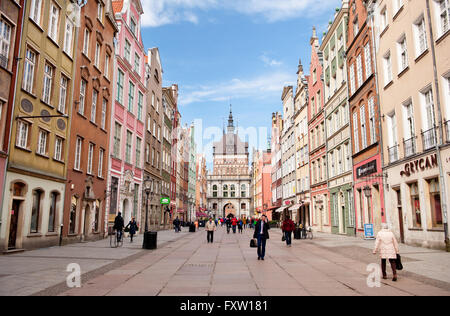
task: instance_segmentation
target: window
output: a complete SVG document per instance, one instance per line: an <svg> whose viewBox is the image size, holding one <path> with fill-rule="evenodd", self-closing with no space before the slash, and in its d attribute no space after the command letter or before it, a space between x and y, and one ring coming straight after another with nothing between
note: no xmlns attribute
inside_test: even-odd
<svg viewBox="0 0 450 316"><path fill-rule="evenodd" d="M228 195L228 185L224 185L223 188L223 197L226 197L227 199Z"/></svg>
<svg viewBox="0 0 450 316"><path fill-rule="evenodd" d="M68 79L63 75L61 75L60 88L60 97L59 101L58 110L60 113L66 113L66 103L67 97Z"/></svg>
<svg viewBox="0 0 450 316"><path fill-rule="evenodd" d="M99 0L98 4L98 8L97 17L100 22L103 23L103 5Z"/></svg>
<svg viewBox="0 0 450 316"><path fill-rule="evenodd" d="M450 1L448 0L442 0L438 1L439 10L440 30L440 34L445 34L449 29L450 8Z"/></svg>
<svg viewBox="0 0 450 316"><path fill-rule="evenodd" d="M136 31L137 27L136 23L133 18L129 19L131 20L130 23L130 27L131 31L134 36L137 36Z"/></svg>
<svg viewBox="0 0 450 316"><path fill-rule="evenodd" d="M231 194L230 194L232 198L235 197L236 197L236 189L235 185L231 185L230 187L231 191Z"/></svg>
<svg viewBox="0 0 450 316"><path fill-rule="evenodd" d="M403 6L403 0L394 0L394 16Z"/></svg>
<svg viewBox="0 0 450 316"><path fill-rule="evenodd" d="M93 90L92 102L91 113L91 122L95 123L96 121L97 108L98 96L98 92L95 90Z"/></svg>
<svg viewBox="0 0 450 316"><path fill-rule="evenodd" d="M155 166L155 150L156 149L152 148L152 166Z"/></svg>
<svg viewBox="0 0 450 316"><path fill-rule="evenodd" d="M0 19L0 65L5 68L8 68L9 62L10 49L11 31L11 27L9 23L2 19Z"/></svg>
<svg viewBox="0 0 450 316"><path fill-rule="evenodd" d="M107 107L107 102L109 102L105 99L103 99L102 105L101 122L101 128L105 130L106 129L106 125Z"/></svg>
<svg viewBox="0 0 450 316"><path fill-rule="evenodd" d="M361 55L358 55L357 60L357 73L358 85L358 89L363 83L363 74L362 63L362 59Z"/></svg>
<svg viewBox="0 0 450 316"><path fill-rule="evenodd" d="M44 77L43 84L42 99L46 104L50 104L51 98L53 80L54 70L53 66L47 63L46 63L44 67Z"/></svg>
<svg viewBox="0 0 450 316"><path fill-rule="evenodd" d="M146 146L145 153L145 157L146 163L150 163L150 144L147 143Z"/></svg>
<svg viewBox="0 0 450 316"><path fill-rule="evenodd" d="M28 147L28 140L30 124L24 121L19 121L18 124L17 131L18 129L17 135L16 146L20 147L18 148L27 149Z"/></svg>
<svg viewBox="0 0 450 316"><path fill-rule="evenodd" d="M143 104L143 95L140 91L138 94L138 111L137 116L138 120L142 121Z"/></svg>
<svg viewBox="0 0 450 316"><path fill-rule="evenodd" d="M353 23L353 36L356 37L357 33L358 35L359 29L358 18L356 18Z"/></svg>
<svg viewBox="0 0 450 316"><path fill-rule="evenodd" d="M48 232L55 232L55 228L56 212L56 208L59 195L58 193L54 192L53 191L50 195L50 202L49 217L48 228Z"/></svg>
<svg viewBox="0 0 450 316"><path fill-rule="evenodd" d="M380 15L380 30L383 31L385 30L388 25L388 22L387 11L386 7L384 7L381 12Z"/></svg>
<svg viewBox="0 0 450 316"><path fill-rule="evenodd" d="M213 185L213 197L218 197L218 186L217 185Z"/></svg>
<svg viewBox="0 0 450 316"><path fill-rule="evenodd" d="M35 52L28 48L26 52L25 61L23 79L23 86L22 86L24 90L30 93L33 93L34 78L36 62L36 56Z"/></svg>
<svg viewBox="0 0 450 316"><path fill-rule="evenodd" d="M354 65L353 63L350 67L350 92L351 96L355 91L356 89L355 78L355 72Z"/></svg>
<svg viewBox="0 0 450 316"><path fill-rule="evenodd" d="M399 68L399 73L406 69L408 66L408 59L407 48L406 37L404 34L401 39L397 42L399 57L399 64L400 70Z"/></svg>
<svg viewBox="0 0 450 316"><path fill-rule="evenodd" d="M98 69L100 68L99 64L100 62L101 46L97 41L96 45L96 49L95 53L94 64Z"/></svg>
<svg viewBox="0 0 450 316"><path fill-rule="evenodd" d="M78 112L82 115L84 115L85 105L85 98L86 94L87 82L86 81L82 79L80 87L80 92L79 107Z"/></svg>
<svg viewBox="0 0 450 316"><path fill-rule="evenodd" d="M89 57L90 37L91 33L89 29L87 28L85 28L84 37L83 49L83 53L88 57Z"/></svg>
<svg viewBox="0 0 450 316"><path fill-rule="evenodd" d="M125 40L125 51L124 56L127 61L131 64L131 45L128 40Z"/></svg>
<svg viewBox="0 0 450 316"><path fill-rule="evenodd" d="M58 41L59 20L59 16L60 10L56 5L56 4L52 2L50 6L50 16L48 34L51 39L56 42Z"/></svg>
<svg viewBox="0 0 450 316"><path fill-rule="evenodd" d="M136 167L140 168L141 166L141 143L142 143L141 139L137 137L136 142Z"/></svg>
<svg viewBox="0 0 450 316"><path fill-rule="evenodd" d="M428 130L434 128L435 124L434 107L433 100L433 96L432 89L429 89L429 90L422 94L425 101L425 115L426 121L425 119L426 127L425 125L426 130Z"/></svg>
<svg viewBox="0 0 450 316"><path fill-rule="evenodd" d="M82 144L83 141L81 137L77 137L76 143L76 147L74 165L74 169L80 171L81 171L81 162Z"/></svg>
<svg viewBox="0 0 450 316"><path fill-rule="evenodd" d="M132 140L132 133L129 131L127 131L126 149L126 154L125 161L130 164L131 164L131 158Z"/></svg>
<svg viewBox="0 0 450 316"><path fill-rule="evenodd" d="M124 80L124 74L119 68L118 72L117 87L117 101L121 104L123 104L123 98Z"/></svg>
<svg viewBox="0 0 450 316"><path fill-rule="evenodd" d="M41 24L41 14L42 4L42 0L31 0L30 17L31 19L39 25Z"/></svg>
<svg viewBox="0 0 450 316"><path fill-rule="evenodd" d="M431 212L432 226L433 228L438 227L443 227L443 221L441 203L440 191L439 178L436 178L429 181L428 182L429 191L431 207Z"/></svg>
<svg viewBox="0 0 450 316"><path fill-rule="evenodd" d="M411 139L415 134L413 107L413 104L409 101L408 103L403 106L406 120L405 133L405 138L407 139Z"/></svg>
<svg viewBox="0 0 450 316"><path fill-rule="evenodd" d="M366 122L366 118L365 107L363 104L360 109L360 115L361 133L361 141L362 149L365 149L367 146L367 139Z"/></svg>
<svg viewBox="0 0 450 316"><path fill-rule="evenodd" d="M414 25L414 31L416 43L416 57L420 56L423 53L428 49L428 47L426 35L426 27L423 15Z"/></svg>
<svg viewBox="0 0 450 316"><path fill-rule="evenodd" d="M62 161L63 143L63 139L59 137L56 137L55 142L55 150L54 159L58 161Z"/></svg>
<svg viewBox="0 0 450 316"><path fill-rule="evenodd" d="M47 155L47 145L49 133L47 131L41 130L39 132L38 144L37 153L41 155Z"/></svg>
<svg viewBox="0 0 450 316"><path fill-rule="evenodd" d="M369 125L370 138L370 142L371 146L373 144L377 141L376 127L375 116L375 104L374 97L371 97L368 102L369 116L369 121L370 127Z"/></svg>
<svg viewBox="0 0 450 316"><path fill-rule="evenodd" d="M72 56L73 52L73 36L74 26L71 20L67 17L66 18L66 23L64 41L64 45L63 50L70 56Z"/></svg>
<svg viewBox="0 0 450 316"><path fill-rule="evenodd" d="M241 197L245 198L246 196L246 185L244 184L242 185L241 186Z"/></svg>
<svg viewBox="0 0 450 316"><path fill-rule="evenodd" d="M354 143L355 153L359 152L359 138L358 127L358 123L357 112L354 112L353 115L353 135Z"/></svg>
<svg viewBox="0 0 450 316"><path fill-rule="evenodd" d="M134 105L134 98L135 90L135 86L130 80L129 87L128 105L128 111L131 113L133 113Z"/></svg>
<svg viewBox="0 0 450 316"><path fill-rule="evenodd" d="M385 81L384 83L386 87L393 79L392 76L392 69L391 56L390 52L389 52L385 54L383 58L384 64L384 73L385 71L384 80Z"/></svg>
<svg viewBox="0 0 450 316"><path fill-rule="evenodd" d="M421 213L420 202L418 182L409 185L410 191L411 206L412 214L412 221L413 227L418 228L422 227L421 222Z"/></svg>
<svg viewBox="0 0 450 316"><path fill-rule="evenodd" d="M69 233L71 234L75 234L76 224L76 216L77 210L78 200L79 199L74 196L73 195L71 202L70 214Z"/></svg>
<svg viewBox="0 0 450 316"><path fill-rule="evenodd" d="M134 70L138 73L140 73L140 58L138 54L136 52L135 57L135 67L134 67L135 69Z"/></svg>
<svg viewBox="0 0 450 316"><path fill-rule="evenodd" d="M110 55L106 54L105 61L104 72L104 76L107 78L109 78L109 69L110 57L111 59Z"/></svg>
<svg viewBox="0 0 450 316"><path fill-rule="evenodd" d="M39 223L41 207L41 202L43 195L44 192L40 190L37 190L33 191L33 198L32 211L31 218L30 233L38 233L39 231Z"/></svg>
<svg viewBox="0 0 450 316"><path fill-rule="evenodd" d="M88 158L87 172L88 174L92 174L93 168L93 160L94 148L94 144L90 143L89 145Z"/></svg>
<svg viewBox="0 0 450 316"><path fill-rule="evenodd" d="M371 53L370 44L369 42L365 45L364 50L365 62L366 78L366 79L370 77L372 73L372 66Z"/></svg>

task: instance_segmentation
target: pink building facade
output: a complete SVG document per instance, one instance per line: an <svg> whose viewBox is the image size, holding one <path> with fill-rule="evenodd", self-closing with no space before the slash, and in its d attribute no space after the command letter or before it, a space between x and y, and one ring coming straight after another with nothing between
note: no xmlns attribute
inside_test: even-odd
<svg viewBox="0 0 450 316"><path fill-rule="evenodd" d="M143 10L141 0L134 0L122 1L113 1L113 6L115 17L119 30L115 51L114 76L114 98L112 110L109 169L108 186L107 192L109 196L108 219L110 226L118 212L122 212L126 225L133 216L137 220L139 227L143 227L139 220L141 216L143 181L143 164L146 97L147 91L145 77L145 51L142 40L140 25Z"/></svg>

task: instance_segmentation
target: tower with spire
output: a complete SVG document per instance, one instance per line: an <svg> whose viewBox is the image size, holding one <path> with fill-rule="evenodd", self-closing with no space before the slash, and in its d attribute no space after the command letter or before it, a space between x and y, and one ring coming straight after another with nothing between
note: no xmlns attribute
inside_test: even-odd
<svg viewBox="0 0 450 316"><path fill-rule="evenodd" d="M235 130L234 121L232 111L232 106L230 103L230 112L228 122L228 129L227 127L228 134L234 134Z"/></svg>

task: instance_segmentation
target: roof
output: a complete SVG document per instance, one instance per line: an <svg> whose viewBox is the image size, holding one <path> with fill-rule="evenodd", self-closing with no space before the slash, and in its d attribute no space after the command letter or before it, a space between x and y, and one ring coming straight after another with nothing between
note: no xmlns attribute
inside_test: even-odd
<svg viewBox="0 0 450 316"><path fill-rule="evenodd" d="M112 1L112 5L114 13L114 14L119 13L121 12L123 7L124 1L125 0L114 0Z"/></svg>

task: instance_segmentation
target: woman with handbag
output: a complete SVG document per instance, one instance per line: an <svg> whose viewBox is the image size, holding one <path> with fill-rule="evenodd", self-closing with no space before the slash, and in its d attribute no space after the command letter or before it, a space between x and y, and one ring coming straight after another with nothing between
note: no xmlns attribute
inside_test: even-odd
<svg viewBox="0 0 450 316"><path fill-rule="evenodd" d="M397 281L397 265L396 263L399 252L398 242L397 241L394 234L389 229L387 224L383 222L382 226L382 230L377 234L375 248L372 253L375 254L379 251L380 253L383 279L387 279L386 268L386 260L388 259L390 263L393 273L393 277L392 281Z"/></svg>
<svg viewBox="0 0 450 316"><path fill-rule="evenodd" d="M133 241L133 237L136 233L138 231L138 227L134 217L133 217L131 221L128 224L125 229L126 232L129 232L131 239L131 244Z"/></svg>

